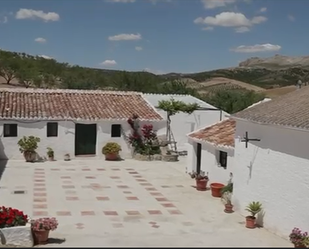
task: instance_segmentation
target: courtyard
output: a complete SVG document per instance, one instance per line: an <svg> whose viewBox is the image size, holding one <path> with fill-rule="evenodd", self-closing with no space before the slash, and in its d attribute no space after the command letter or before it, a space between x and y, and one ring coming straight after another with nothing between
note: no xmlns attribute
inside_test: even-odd
<svg viewBox="0 0 309 249"><path fill-rule="evenodd" d="M182 247L191 246L195 247L216 246L239 247L292 247L289 242L268 232L262 228L251 230L244 227L244 218L236 213L225 215L220 198L211 197L210 191L199 192L192 186L196 184L185 172L185 157L178 163L156 162L145 162L130 160L115 162L109 162L97 159L85 158L66 162L61 160L52 162L36 163L26 163L22 161L2 161L5 166L0 183L1 205L14 207L22 210L32 218L48 216L56 217L59 222L58 229L50 233L50 243L45 247L70 246L126 246L149 247L153 246Z"/></svg>

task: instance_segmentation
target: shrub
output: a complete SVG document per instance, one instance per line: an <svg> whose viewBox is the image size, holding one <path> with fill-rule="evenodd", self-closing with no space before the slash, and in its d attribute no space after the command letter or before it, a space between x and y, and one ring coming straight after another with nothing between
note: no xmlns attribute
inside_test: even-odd
<svg viewBox="0 0 309 249"><path fill-rule="evenodd" d="M12 227L19 226L25 226L28 221L28 216L26 215L21 211L20 210L11 208L12 207L7 208L3 206L1 207L0 208L0 228Z"/></svg>
<svg viewBox="0 0 309 249"><path fill-rule="evenodd" d="M32 136L26 137L25 135L23 138L18 141L19 149L21 153L28 152L35 152L35 151L38 147L38 143L40 142L40 138Z"/></svg>
<svg viewBox="0 0 309 249"><path fill-rule="evenodd" d="M47 148L47 153L48 157L54 157L54 152L52 148L48 147Z"/></svg>
<svg viewBox="0 0 309 249"><path fill-rule="evenodd" d="M303 232L298 228L294 228L290 234L289 237L290 241L295 245L300 246L307 246L309 241L308 234L307 232Z"/></svg>
<svg viewBox="0 0 309 249"><path fill-rule="evenodd" d="M106 155L109 154L119 153L120 150L121 152L121 146L118 144L114 142L108 142L102 149L102 154Z"/></svg>
<svg viewBox="0 0 309 249"><path fill-rule="evenodd" d="M58 221L53 216L52 218L46 217L47 218L42 218L36 219L31 221L31 226L32 230L37 231L42 231L53 230L57 229L58 225Z"/></svg>

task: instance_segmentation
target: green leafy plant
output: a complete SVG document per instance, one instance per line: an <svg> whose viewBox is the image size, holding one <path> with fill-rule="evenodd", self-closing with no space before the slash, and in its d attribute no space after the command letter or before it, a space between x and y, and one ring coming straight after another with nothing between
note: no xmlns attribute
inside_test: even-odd
<svg viewBox="0 0 309 249"><path fill-rule="evenodd" d="M228 184L221 189L221 194L223 195L225 193L230 192L228 193L233 193L233 184L234 183L230 182Z"/></svg>
<svg viewBox="0 0 309 249"><path fill-rule="evenodd" d="M51 147L47 147L47 153L48 157L54 157L54 152L52 148Z"/></svg>
<svg viewBox="0 0 309 249"><path fill-rule="evenodd" d="M247 211L251 214L251 218L252 217L256 218L255 217L262 209L262 204L259 202L254 202L254 201L250 203L249 204L246 209L246 211Z"/></svg>
<svg viewBox="0 0 309 249"><path fill-rule="evenodd" d="M35 151L38 147L38 143L40 142L40 138L32 136L28 136L28 137L25 136L18 141L19 149L21 153L28 152L35 152Z"/></svg>
<svg viewBox="0 0 309 249"><path fill-rule="evenodd" d="M189 174L192 179L201 180L207 180L207 181L209 180L208 173L208 171L206 175L205 172L202 171L199 173L195 172L189 173Z"/></svg>
<svg viewBox="0 0 309 249"><path fill-rule="evenodd" d="M121 146L118 144L114 142L108 142L102 149L102 154L106 155L108 154L112 154L119 153L120 150L121 152Z"/></svg>

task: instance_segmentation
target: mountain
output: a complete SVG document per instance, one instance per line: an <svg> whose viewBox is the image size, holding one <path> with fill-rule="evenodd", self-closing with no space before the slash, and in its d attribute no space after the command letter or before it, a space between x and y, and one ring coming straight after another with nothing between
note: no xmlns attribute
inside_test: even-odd
<svg viewBox="0 0 309 249"><path fill-rule="evenodd" d="M239 63L239 67L246 68L265 68L275 70L282 69L286 69L296 67L307 69L309 69L309 56L302 56L294 57L281 55L277 54L277 55L267 58L253 57Z"/></svg>

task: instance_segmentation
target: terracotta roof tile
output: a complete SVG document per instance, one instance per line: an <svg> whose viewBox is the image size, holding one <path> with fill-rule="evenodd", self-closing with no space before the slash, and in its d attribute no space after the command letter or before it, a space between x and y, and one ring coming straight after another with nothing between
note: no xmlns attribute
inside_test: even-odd
<svg viewBox="0 0 309 249"><path fill-rule="evenodd" d="M189 134L189 138L190 137L194 139L202 140L213 144L223 146L234 147L234 140L236 124L236 121L235 121L231 119L227 119L215 124L202 129L198 130L195 132Z"/></svg>
<svg viewBox="0 0 309 249"><path fill-rule="evenodd" d="M295 127L305 129L309 129L309 86L305 86L300 89L273 99L273 100L263 103L257 105L250 108L244 110L233 115L232 117L243 119L263 124L267 124L278 125L288 127Z"/></svg>
<svg viewBox="0 0 309 249"><path fill-rule="evenodd" d="M0 89L0 119L71 119L75 120L79 119L84 120L115 119L127 119L133 114L137 114L141 120L163 120L162 116L144 99L142 93L132 92L100 91L98 90L93 91L77 90L56 90L34 89Z"/></svg>

